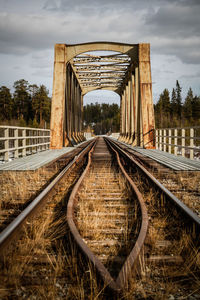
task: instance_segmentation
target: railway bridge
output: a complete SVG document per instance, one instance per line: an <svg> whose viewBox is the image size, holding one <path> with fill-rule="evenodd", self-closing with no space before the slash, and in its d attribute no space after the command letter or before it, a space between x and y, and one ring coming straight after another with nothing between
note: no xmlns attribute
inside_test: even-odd
<svg viewBox="0 0 200 300"><path fill-rule="evenodd" d="M83 132L83 98L87 93L97 90L110 90L120 95L120 134L118 141L140 153L174 170L200 170L200 164L196 159L199 155L199 127L189 128L179 128L155 129L154 110L153 106L150 52L150 44L145 43L137 44L128 44L109 42L95 42L80 44L55 44L54 72L50 130L45 129L10 126L0 126L0 161L4 162L0 166L0 170L18 169L37 168L68 152L85 140ZM32 154L48 149L48 154L44 152L32 157L28 154ZM21 157L19 164L17 160L9 161Z"/></svg>
<svg viewBox="0 0 200 300"><path fill-rule="evenodd" d="M150 44L128 44L105 42L90 43L70 45L64 44L56 44L55 49L54 72L53 91L51 117L51 149L59 149L63 147L76 144L83 140L82 127L83 103L83 96L89 92L99 89L110 90L116 92L120 97L120 140L125 142L134 146L141 146L147 148L153 148L153 132L155 127L152 94L151 65L150 60Z"/></svg>
<svg viewBox="0 0 200 300"><path fill-rule="evenodd" d="M20 298L57 298L78 299L83 295L87 298L113 299L117 295L128 299L159 298L172 299L171 291L173 286L173 299L185 299L195 294L199 300L200 265L199 254L200 213L199 182L200 162L194 156L194 151L199 152L199 127L192 128L160 129L155 131L156 149L143 149L153 147L154 122L149 44L130 45L124 43L96 43L69 45L55 45L54 79L51 124L51 132L47 129L0 126L0 145L4 144L4 149L0 149L5 161L0 161L0 191L1 195L0 234L1 279L0 298L13 298L13 294ZM120 136L118 140L107 136L96 137L83 142L82 121L83 95L97 89L109 89L119 94L121 99L121 117ZM190 151L190 159L185 157L186 151Z"/></svg>

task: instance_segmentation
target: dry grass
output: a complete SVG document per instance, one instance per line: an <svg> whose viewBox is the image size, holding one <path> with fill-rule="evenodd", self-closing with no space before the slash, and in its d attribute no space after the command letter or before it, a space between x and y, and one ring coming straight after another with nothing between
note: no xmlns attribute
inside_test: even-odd
<svg viewBox="0 0 200 300"><path fill-rule="evenodd" d="M199 275L200 265L200 254L189 235L182 230L182 224L174 220L173 214L167 213L157 203L157 197L153 191L147 189L142 180L135 174L134 179L144 194L150 217L150 226L144 252L141 256L142 272L137 277L133 276L124 291L119 295L114 295L108 292L92 266L83 258L70 235L66 221L66 207L69 189L73 181L68 178L63 181L59 189L63 192L59 197L55 196L49 200L49 204L39 217L28 222L22 238L17 242L10 253L1 264L0 285L0 299L71 299L83 300L106 299L126 300L139 299L171 299L189 299L189 296L200 295L200 279ZM156 247L157 241L169 239L174 243L163 250L161 254L181 255L184 259L184 263L178 267L163 264L157 265L148 261L147 256L155 254L159 252ZM106 236L96 231L102 224L102 220L95 220L86 222L84 227L79 229L94 230L96 239L102 239ZM83 201L79 203L83 219L92 211L99 211L98 206L95 206L94 201ZM79 196L80 200L86 196L86 191L94 176L90 175L86 186L82 190ZM27 193L32 184L31 174L24 182L23 187ZM126 184L123 179L119 178L119 187L123 189L125 198L128 194ZM103 187L102 196L106 189L107 180L102 178ZM116 228L116 223L108 221L110 228ZM10 201L11 196L5 194L4 201ZM16 180L16 175L10 182L10 188ZM122 225L129 229L128 220ZM34 179L40 181L40 176ZM115 247L111 251L116 252ZM123 238L129 240L128 236Z"/></svg>
<svg viewBox="0 0 200 300"><path fill-rule="evenodd" d="M78 195L77 203L76 216L77 227L85 241L95 254L99 257L102 262L107 265L113 265L112 258L123 254L126 256L130 251L134 243L129 240L136 240L137 232L136 226L138 222L136 221L137 213L137 206L134 200L132 192L128 187L124 177L118 172L114 166L99 167L101 165L96 163L94 167L91 168L90 173L86 178ZM123 217L116 217L117 212L123 215ZM135 217L130 218L130 213L133 214L135 210ZM131 233L132 228L135 228L135 234ZM101 245L103 240L106 244ZM109 194L112 189L113 194ZM119 204L117 199L121 199ZM108 198L111 200L103 200Z"/></svg>
<svg viewBox="0 0 200 300"><path fill-rule="evenodd" d="M190 208L200 217L200 183L199 185L200 179L200 172L198 171L194 172L188 171L189 172L184 171L174 172L173 171L166 174L155 174L155 177L163 183L163 185L167 187L173 194Z"/></svg>
<svg viewBox="0 0 200 300"><path fill-rule="evenodd" d="M55 168L50 171L46 168L41 168L40 170L34 171L17 172L17 171L0 172L0 192L1 196L0 201L0 227L1 231L5 226L2 224L11 216L17 212L19 213L30 200L35 197L35 196L41 189L57 172L57 168Z"/></svg>
<svg viewBox="0 0 200 300"><path fill-rule="evenodd" d="M134 174L134 180L143 194L148 209L149 219L149 229L144 251L144 262L143 271L134 283L134 287L132 290L132 283L130 283L126 298L124 299L130 299L134 295L136 299L188 299L189 296L194 295L196 297L200 297L200 271L199 258L200 254L199 249L194 243L190 235L184 231L184 225L181 220L181 217L174 211L169 208L169 210L167 209L166 204L160 206L159 196L153 190L149 188L137 173ZM147 258L155 255L160 257L167 255L173 257L179 256L183 258L183 262L170 264L165 262L155 263ZM165 246L160 248L158 245L162 245L162 240Z"/></svg>

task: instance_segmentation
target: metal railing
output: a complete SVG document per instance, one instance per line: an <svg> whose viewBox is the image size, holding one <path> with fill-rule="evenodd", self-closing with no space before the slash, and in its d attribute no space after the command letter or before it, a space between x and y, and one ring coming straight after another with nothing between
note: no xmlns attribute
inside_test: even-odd
<svg viewBox="0 0 200 300"><path fill-rule="evenodd" d="M200 155L200 126L196 127L192 127L194 128L189 127L181 128L171 128L157 129L155 130L156 136L155 134L156 140L156 149L177 155L182 155L183 157L187 157L191 159L194 159L194 157Z"/></svg>
<svg viewBox="0 0 200 300"><path fill-rule="evenodd" d="M0 160L8 161L9 159L21 157L32 154L49 149L50 143L50 129L30 128L26 127L6 126L0 126Z"/></svg>

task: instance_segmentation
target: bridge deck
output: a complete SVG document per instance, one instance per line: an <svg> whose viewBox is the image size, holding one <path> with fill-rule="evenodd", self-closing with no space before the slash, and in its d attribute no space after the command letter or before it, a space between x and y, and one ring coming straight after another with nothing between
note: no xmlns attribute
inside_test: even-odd
<svg viewBox="0 0 200 300"><path fill-rule="evenodd" d="M134 148L134 150L168 167L172 169L177 171L181 170L188 171L200 171L200 161L194 160L189 159L181 156L176 156L173 154L172 154L162 151L155 149L145 149L137 147L138 148Z"/></svg>
<svg viewBox="0 0 200 300"><path fill-rule="evenodd" d="M64 148L56 150L48 150L40 152L39 152L35 154L20 158L18 158L8 162L0 164L0 171L20 171L31 170L35 170L47 164L53 160L74 149L74 147L66 147L68 148Z"/></svg>
<svg viewBox="0 0 200 300"><path fill-rule="evenodd" d="M156 161L161 164L166 166L174 170L179 171L200 171L200 161L196 160L192 160L181 156L176 156L172 154L162 151L155 149L144 149L140 147L133 147L124 143L122 144L126 145L129 148L146 156Z"/></svg>
<svg viewBox="0 0 200 300"><path fill-rule="evenodd" d="M53 160L66 153L73 150L75 147L69 147L56 150L49 150L21 158L15 159L9 162L4 163L0 164L0 171L6 171L11 170L16 171L35 170L47 164ZM200 161L187 159L181 156L176 156L172 154L158 150L154 149L144 149L140 147L133 147L124 143L123 144L127 147L148 157L174 170L179 171L200 171Z"/></svg>

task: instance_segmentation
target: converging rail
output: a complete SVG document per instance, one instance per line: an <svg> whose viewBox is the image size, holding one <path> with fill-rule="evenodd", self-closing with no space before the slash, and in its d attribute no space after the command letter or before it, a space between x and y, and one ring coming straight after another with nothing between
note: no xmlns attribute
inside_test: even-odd
<svg viewBox="0 0 200 300"><path fill-rule="evenodd" d="M199 239L200 227L200 218L189 208L172 193L163 185L143 166L137 161L126 151L121 147L124 145L119 142L114 141L107 138L108 141L120 152L123 157L131 163L135 165L135 166L139 172L141 174L150 182L161 195L161 201L167 206L169 202L178 210L181 211L185 219L185 224L189 229L195 238Z"/></svg>
<svg viewBox="0 0 200 300"><path fill-rule="evenodd" d="M112 156L108 150L104 140L100 138L90 152L87 167L76 184L69 199L67 213L67 218L70 229L78 245L95 266L102 277L106 285L112 289L118 291L124 287L128 280L131 274L133 266L138 264L139 260L139 255L143 247L148 225L148 218L146 208L141 194L123 167L118 154L113 148L109 147L112 152ZM86 222L86 215L82 218L81 222L77 220L77 207L82 200L80 194L81 188L87 179L91 176L95 176L96 175L95 182L101 181L100 185L93 183L93 184L98 192L97 198L92 201L90 205L94 205L93 201L98 201L97 212L94 206L88 213L88 217L93 213L95 218L90 221L91 223L95 222L99 223L104 215L107 217L104 220L106 224L109 224L107 229L96 228L109 236L112 234L109 230L116 222L120 222L118 211L124 206L126 207L124 212L121 213L121 217L125 218L125 223L120 223L119 228L125 227L126 219L129 218L131 213L134 214L136 219L132 218L132 222L141 224L130 227L130 232L134 229L135 240L133 247L130 251L122 264L118 274L114 274L115 278L111 275L110 269L105 267L104 262L106 257L105 250L101 248L102 252L97 251L96 256L89 246L95 242L82 237L79 232L82 222ZM117 177L112 178L112 172L111 161L114 154L119 169L118 172L122 173L132 192L130 199L122 199L125 201L121 201L120 192L106 201L106 195L102 196L102 204L100 201L101 186L102 181L100 179L102 173L103 177L102 179L108 182L109 186L113 186L114 182ZM104 240L103 243L108 243L106 249L115 246L113 239L119 239L119 245L121 240L123 240L123 233L121 230L119 237L112 238L109 245L108 240ZM90 190L91 198L95 197L94 188ZM107 264L112 252L111 249L105 262ZM116 236L117 228L113 229L113 237ZM116 260L114 256L115 271L116 273ZM95 228L90 227L89 232L93 231ZM80 223L78 231L77 223ZM120 249L122 249L124 245L120 245ZM108 188L106 184L104 189ZM89 234L86 231L86 236ZM117 201L118 198L121 202ZM119 185L118 181L117 188ZM110 172L106 169L108 168Z"/></svg>
<svg viewBox="0 0 200 300"><path fill-rule="evenodd" d="M155 266L156 262L162 265L162 272L167 272L166 276L176 269L175 277L186 276L186 280L193 284L194 282L186 268L188 262L185 258L186 252L191 251L192 262L191 266L195 269L197 279L199 270L196 266L194 257L199 254L197 248L190 249L190 244L183 250L182 237L187 236L194 245L199 245L200 218L170 192L128 152L124 144L107 137L101 137L87 142L80 147L80 151L74 156L52 181L0 234L0 253L5 257L8 245L12 244L13 240L21 237L21 229L26 226L32 226L32 222L27 222L31 217L35 219L42 210L51 213L55 210L58 214L55 220L61 222L59 213L63 214L64 223L59 223L58 227L62 224L65 228L62 238L66 240L69 247L77 244L80 251L95 268L101 276L105 285L115 292L123 292L128 285L129 279L134 278L134 282L137 282L137 278L143 275L146 265L157 282L165 277L158 277L158 270ZM53 255L50 251L46 253L39 250L38 257L31 257L31 268L45 261L46 266L51 265L50 257L57 262L57 249ZM157 226L158 234L151 244L152 235L155 231ZM79 253L75 260L79 269ZM30 280L33 286L38 278L34 278ZM65 262L69 259L64 250ZM64 275L62 279L65 283L66 279ZM69 227L65 226L67 220ZM72 233L68 236L69 229ZM75 238L71 241L71 235ZM78 172L74 171L77 167ZM41 219L46 217L42 215ZM63 207L60 202L64 203Z"/></svg>
<svg viewBox="0 0 200 300"><path fill-rule="evenodd" d="M69 162L59 174L53 180L35 199L16 217L0 234L0 253L1 253L5 250L7 246L20 231L23 226L25 223L29 218L37 213L40 208L41 211L41 209L45 204L50 196L54 191L57 185L64 175L71 171L76 164L80 163L80 162L85 156L92 146L94 142L94 141L89 142L91 143L86 143L86 147L83 147L79 154L75 156L73 160Z"/></svg>

